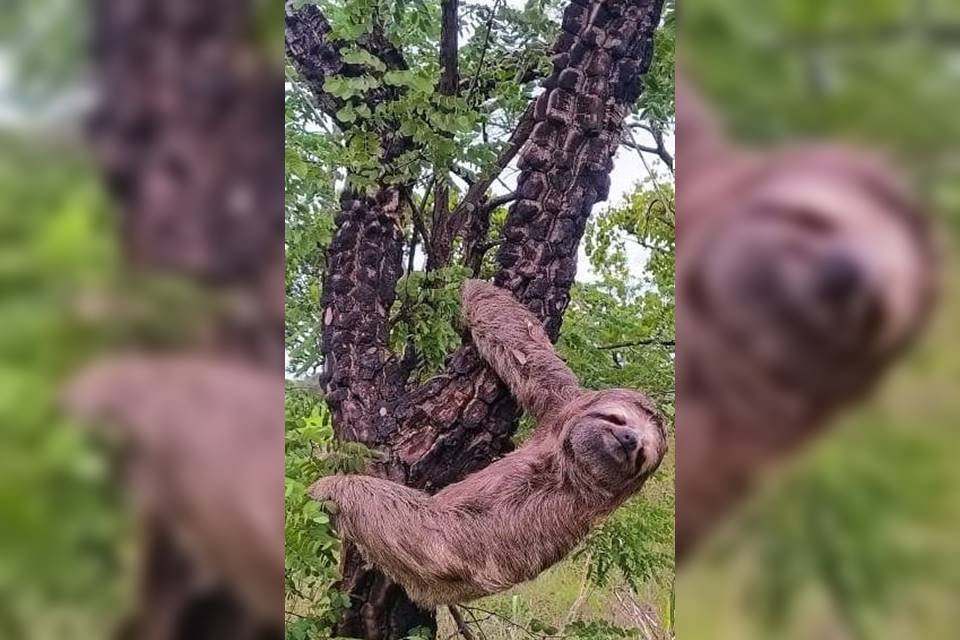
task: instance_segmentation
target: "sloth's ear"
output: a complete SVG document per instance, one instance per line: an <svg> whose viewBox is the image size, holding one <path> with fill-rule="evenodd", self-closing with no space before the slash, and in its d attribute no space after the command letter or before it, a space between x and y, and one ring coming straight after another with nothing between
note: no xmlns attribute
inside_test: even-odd
<svg viewBox="0 0 960 640"><path fill-rule="evenodd" d="M525 411L533 416L540 425L552 424L563 406L581 393L579 384L571 370L557 355L541 322L507 291L482 281L470 280L464 284L462 295L464 318L471 331L474 343L481 356L507 385Z"/></svg>

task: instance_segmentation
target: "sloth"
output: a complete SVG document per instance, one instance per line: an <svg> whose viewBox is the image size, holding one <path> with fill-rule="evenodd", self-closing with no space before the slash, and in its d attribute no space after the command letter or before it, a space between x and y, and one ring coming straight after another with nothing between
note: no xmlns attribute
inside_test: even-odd
<svg viewBox="0 0 960 640"><path fill-rule="evenodd" d="M283 387L275 372L232 359L196 353L160 355L131 354L106 357L77 373L64 391L63 405L73 417L94 427L116 449L122 479L130 492L140 540L142 609L133 623L135 637L154 639L178 637L209 637L211 624L228 638L282 637L283 549L282 457L283 431Z"/></svg>
<svg viewBox="0 0 960 640"><path fill-rule="evenodd" d="M336 525L343 537L357 545L366 560L403 586L412 600L426 607L457 604L501 591L532 578L563 558L582 540L594 524L636 493L661 462L667 447L663 420L644 394L626 389L591 391L582 389L566 364L556 354L540 321L507 292L484 282L468 281L463 288L464 317L479 353L508 386L524 410L537 421L537 429L525 445L479 471L432 495L383 479L358 475L325 477L310 487L313 498L336 504Z"/></svg>
<svg viewBox="0 0 960 640"><path fill-rule="evenodd" d="M861 398L925 322L936 288L936 256L928 223L900 183L895 170L870 153L834 146L798 145L761 152L739 148L729 140L692 88L681 79L677 88L678 155L685 161L678 171L677 302L677 465L677 557L680 562L706 532L747 492L761 470L804 445L834 411Z"/></svg>

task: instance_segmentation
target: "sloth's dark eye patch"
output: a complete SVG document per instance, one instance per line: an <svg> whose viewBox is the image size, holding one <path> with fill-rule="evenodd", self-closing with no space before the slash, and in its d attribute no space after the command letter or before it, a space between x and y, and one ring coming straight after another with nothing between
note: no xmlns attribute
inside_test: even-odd
<svg viewBox="0 0 960 640"><path fill-rule="evenodd" d="M790 209L778 213L778 216L790 224L808 232L819 235L825 235L835 231L836 227L835 223L827 217L815 211L806 209Z"/></svg>
<svg viewBox="0 0 960 640"><path fill-rule="evenodd" d="M600 419L613 424L617 426L626 426L627 423L625 418L621 415L617 414L609 414L605 413L603 414L599 414L595 417L601 418Z"/></svg>
<svg viewBox="0 0 960 640"><path fill-rule="evenodd" d="M797 207L786 208L774 205L767 205L753 209L748 215L751 218L764 221L776 221L785 223L803 231L816 235L827 235L837 230L836 223L827 216L813 209Z"/></svg>

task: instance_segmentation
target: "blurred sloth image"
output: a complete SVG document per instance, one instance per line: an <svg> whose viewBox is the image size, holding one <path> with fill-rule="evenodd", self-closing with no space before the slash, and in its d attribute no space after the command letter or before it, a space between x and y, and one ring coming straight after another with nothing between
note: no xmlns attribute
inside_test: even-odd
<svg viewBox="0 0 960 640"><path fill-rule="evenodd" d="M92 425L114 447L120 479L130 495L138 534L138 580L142 607L116 637L146 640L167 640L173 638L223 638L265 640L282 637L283 571L283 387L272 372L238 360L197 353L110 356L83 369L67 388L64 401L71 414Z"/></svg>
<svg viewBox="0 0 960 640"><path fill-rule="evenodd" d="M480 281L469 281L463 288L464 315L479 353L510 388L526 412L538 422L536 432L524 446L433 496L377 477L337 476L321 479L310 490L314 498L337 504L336 524L341 534L359 547L365 558L405 588L411 599L427 607L460 603L495 593L532 578L561 559L581 541L593 525L637 491L658 466L666 450L666 436L661 418L645 395L629 390L588 391L581 388L571 371L556 354L540 322L507 292Z"/></svg>
<svg viewBox="0 0 960 640"><path fill-rule="evenodd" d="M862 397L923 324L935 290L935 260L929 228L890 166L867 154L834 146L797 146L762 152L735 147L725 136L690 85L678 82L677 418L678 450L677 503L677 554L680 562L749 489L765 467L802 446L837 409Z"/></svg>

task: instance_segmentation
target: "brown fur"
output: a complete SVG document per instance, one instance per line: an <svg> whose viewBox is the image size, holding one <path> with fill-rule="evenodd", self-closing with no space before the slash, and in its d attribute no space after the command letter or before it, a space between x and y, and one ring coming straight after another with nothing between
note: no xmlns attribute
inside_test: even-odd
<svg viewBox="0 0 960 640"><path fill-rule="evenodd" d="M534 577L569 553L583 538L594 523L636 492L659 464L667 448L663 422L646 396L631 390L586 391L580 388L570 370L556 355L540 323L508 293L486 283L471 281L464 286L464 316L472 331L476 347L538 423L538 429L526 445L480 471L432 496L387 480L363 476L337 476L320 480L310 490L315 499L333 501L338 507L337 526L344 537L354 542L371 562L404 587L412 599L425 606L459 603L501 591ZM635 437L636 448L620 442Z"/></svg>
<svg viewBox="0 0 960 640"><path fill-rule="evenodd" d="M80 372L65 391L64 404L74 417L97 426L123 449L124 484L131 490L135 512L143 535L144 557L158 566L145 568L144 592L154 598L146 608L139 638L168 638L184 605L212 588L223 588L255 619L274 627L280 626L283 583L282 425L283 389L274 372L231 360L197 354L161 355L130 355L105 358ZM163 577L175 573L172 558L180 558L185 576L172 579Z"/></svg>

